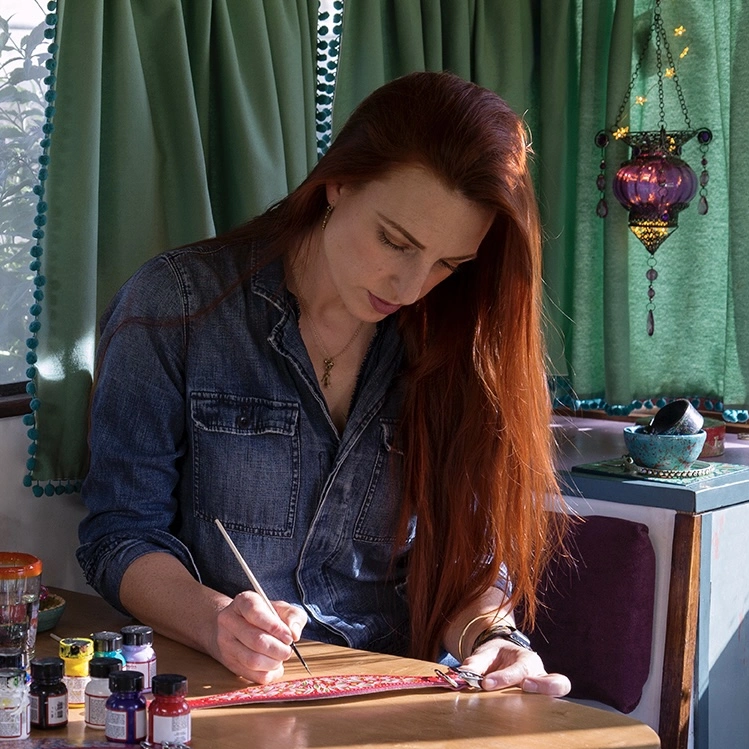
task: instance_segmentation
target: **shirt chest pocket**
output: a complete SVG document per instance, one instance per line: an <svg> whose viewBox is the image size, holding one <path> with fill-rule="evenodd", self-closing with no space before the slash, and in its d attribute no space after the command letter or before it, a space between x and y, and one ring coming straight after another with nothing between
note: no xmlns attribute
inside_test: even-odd
<svg viewBox="0 0 749 749"><path fill-rule="evenodd" d="M281 537L292 537L300 484L299 404L225 394L200 392L191 395L191 432L193 444L194 478L194 511L197 516L212 523L216 517L228 528L242 532Z"/></svg>
<svg viewBox="0 0 749 749"><path fill-rule="evenodd" d="M396 424L395 420L380 418L379 442L374 464L365 495L354 529L354 538L359 541L392 544L395 539L400 509L400 500L402 489L402 452L394 445Z"/></svg>

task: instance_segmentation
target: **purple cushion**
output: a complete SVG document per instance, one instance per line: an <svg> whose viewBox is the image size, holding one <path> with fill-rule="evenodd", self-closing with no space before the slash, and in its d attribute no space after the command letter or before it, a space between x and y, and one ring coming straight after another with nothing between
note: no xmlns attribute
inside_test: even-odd
<svg viewBox="0 0 749 749"><path fill-rule="evenodd" d="M566 674L572 682L571 697L597 700L627 714L638 705L649 671L651 656L655 579L655 555L646 525L618 518L590 516L581 519L571 528L568 546L575 561L558 560L550 565L539 597L545 607L540 610L532 637L533 647L541 656L548 671Z"/></svg>

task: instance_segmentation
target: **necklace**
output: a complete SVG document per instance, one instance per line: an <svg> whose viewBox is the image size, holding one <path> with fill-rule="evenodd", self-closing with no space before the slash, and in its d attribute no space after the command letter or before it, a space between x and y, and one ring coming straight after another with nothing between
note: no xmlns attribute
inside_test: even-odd
<svg viewBox="0 0 749 749"><path fill-rule="evenodd" d="M304 300L299 291L299 284L296 282L297 290L297 297L302 314L306 315L314 338L320 351L324 355L323 362L324 372L320 382L324 388L330 387L331 377L331 371L335 364L335 360L347 352L359 335L364 325L364 321L360 321L352 336L342 349L334 355L330 355L322 341Z"/></svg>

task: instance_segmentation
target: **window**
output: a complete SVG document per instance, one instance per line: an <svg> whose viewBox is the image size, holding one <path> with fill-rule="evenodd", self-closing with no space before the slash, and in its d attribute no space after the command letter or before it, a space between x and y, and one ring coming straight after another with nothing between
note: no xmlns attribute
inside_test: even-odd
<svg viewBox="0 0 749 749"><path fill-rule="evenodd" d="M30 251L38 198L33 191L37 178L45 103L44 96L47 86L44 80L51 72L43 65L49 54L47 48L49 43L44 36L46 11L44 5L34 0L3 0L0 16L0 395L23 392L27 365L25 360L33 275Z"/></svg>

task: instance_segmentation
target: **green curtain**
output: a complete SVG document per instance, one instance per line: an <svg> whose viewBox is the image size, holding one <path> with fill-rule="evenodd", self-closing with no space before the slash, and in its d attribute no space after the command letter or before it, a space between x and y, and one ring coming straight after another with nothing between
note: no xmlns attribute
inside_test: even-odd
<svg viewBox="0 0 749 749"><path fill-rule="evenodd" d="M47 219L42 271L46 280L38 335L31 457L26 483L40 493L44 481L46 493L65 490L84 476L87 458L87 416L99 316L118 288L139 265L161 251L213 235L255 215L299 183L316 161L315 128L315 46L318 6L316 0L64 0L57 7L57 96L46 189Z"/></svg>
<svg viewBox="0 0 749 749"><path fill-rule="evenodd" d="M693 128L708 127L715 136L709 150L708 215L698 216L695 201L680 216L678 228L657 252L655 335L647 336L647 252L626 227L627 212L614 199L609 186L615 169L629 156L623 142L613 142L606 150L609 215L604 221L596 216L600 151L594 144L595 133L615 122L652 19L654 0L432 0L399 2L371 0L346 4L333 123L338 128L359 100L381 83L416 69L447 69L494 90L526 117L534 140L536 179L544 226L544 270L550 372L567 382L566 404L606 407L609 412L627 412L640 401L679 396L701 397L731 420L746 420L749 397L749 308L742 304L749 279L748 212L745 207L748 177L747 121L749 70L747 46L738 43L749 12L743 1L662 0L661 9ZM653 61L639 75L633 94L648 94L646 105L632 108L632 130L657 128L658 108ZM675 88L666 81L666 122L672 130L685 128ZM699 175L701 155L694 140L684 147L684 156ZM678 25L687 29L681 37L672 32ZM683 59L678 56L686 45L690 50Z"/></svg>

